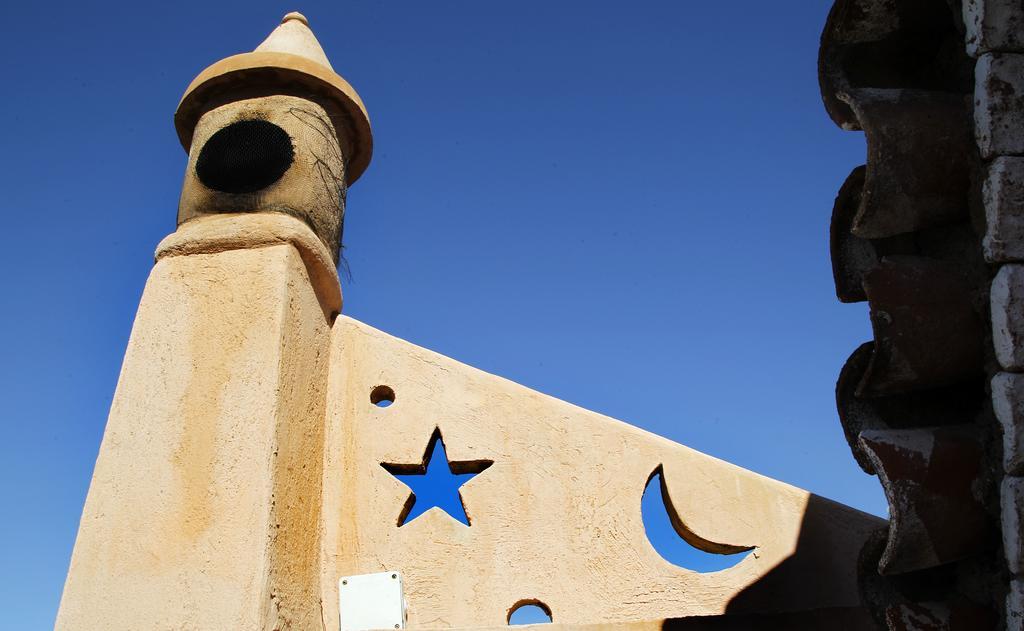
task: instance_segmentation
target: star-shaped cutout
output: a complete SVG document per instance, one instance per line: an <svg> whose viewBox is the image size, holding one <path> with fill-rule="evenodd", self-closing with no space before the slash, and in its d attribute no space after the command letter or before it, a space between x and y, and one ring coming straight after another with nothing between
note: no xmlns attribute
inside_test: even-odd
<svg viewBox="0 0 1024 631"><path fill-rule="evenodd" d="M415 464L381 463L383 468L410 487L411 491L398 517L397 525L400 527L436 506L453 518L469 527L470 522L459 487L494 463L489 460L459 461L455 462L448 460L440 430L436 427L428 443L422 462ZM437 446L439 455L438 461L444 461L447 465L447 472L437 464L431 467Z"/></svg>

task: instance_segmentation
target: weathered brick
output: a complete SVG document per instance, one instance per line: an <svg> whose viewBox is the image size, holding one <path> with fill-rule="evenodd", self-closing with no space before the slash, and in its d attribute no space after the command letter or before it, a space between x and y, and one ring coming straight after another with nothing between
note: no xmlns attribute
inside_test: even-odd
<svg viewBox="0 0 1024 631"><path fill-rule="evenodd" d="M997 374L992 380L991 387L993 406L996 416L1002 425L1004 470L1008 473L1018 475L1024 471L1024 374L1002 372Z"/></svg>
<svg viewBox="0 0 1024 631"><path fill-rule="evenodd" d="M984 240L985 256L991 262L1024 261L1024 157L998 157L988 166L983 188L983 196L987 220L987 233Z"/></svg>
<svg viewBox="0 0 1024 631"><path fill-rule="evenodd" d="M988 159L1001 155L1024 155L1024 54L1000 53L988 53L980 57L975 69L975 129L976 139L983 158Z"/></svg>
<svg viewBox="0 0 1024 631"><path fill-rule="evenodd" d="M1006 627L1007 631L1024 631L1024 581L1018 579L1010 580L1010 588L1006 600Z"/></svg>
<svg viewBox="0 0 1024 631"><path fill-rule="evenodd" d="M966 47L968 54L975 57L984 53L996 51L1024 51L1024 8L1020 0L965 0L963 7L963 15L966 32Z"/></svg>
<svg viewBox="0 0 1024 631"><path fill-rule="evenodd" d="M1024 516L1024 478L1008 476L1002 481L1001 492L1001 516L1004 550L1007 568L1015 575L1020 575L1024 566L1024 539L1021 532L1022 520Z"/></svg>
<svg viewBox="0 0 1024 631"><path fill-rule="evenodd" d="M1024 265L1014 264L1007 264L1000 269L992 283L990 295L993 344L997 360L1004 370L1015 372L1024 372Z"/></svg>

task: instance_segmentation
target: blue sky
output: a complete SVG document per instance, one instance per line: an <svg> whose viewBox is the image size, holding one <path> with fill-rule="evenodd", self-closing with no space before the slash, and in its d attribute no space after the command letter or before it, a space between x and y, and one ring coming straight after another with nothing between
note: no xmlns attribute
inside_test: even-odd
<svg viewBox="0 0 1024 631"><path fill-rule="evenodd" d="M844 441L834 407L833 383L848 353L871 336L865 305L839 305L833 291L826 238L833 197L847 174L865 158L863 137L834 127L821 106L816 77L817 42L830 0L730 3L674 1L348 2L226 2L21 4L10 16L0 47L4 76L3 224L7 238L0 252L6 290L1 313L4 453L0 473L5 509L0 525L0 585L11 607L5 619L19 630L52 627L80 513L134 313L158 241L173 228L185 157L173 133L172 112L189 81L210 62L255 47L288 10L304 11L337 69L359 90L371 114L376 146L371 168L350 192L345 239L352 280L344 284L346 314L403 338L553 395L644 427L698 450L883 516L886 507L876 480L860 473Z"/></svg>

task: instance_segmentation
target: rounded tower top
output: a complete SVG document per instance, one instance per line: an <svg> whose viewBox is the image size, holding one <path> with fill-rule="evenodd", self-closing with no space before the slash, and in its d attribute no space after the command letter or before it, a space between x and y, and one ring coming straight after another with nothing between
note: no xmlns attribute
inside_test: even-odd
<svg viewBox="0 0 1024 631"><path fill-rule="evenodd" d="M179 139L186 151L190 150L194 128L202 114L214 107L238 100L276 94L287 94L308 98L312 96L331 108L340 143L347 153L346 184L354 183L368 166L372 153L372 134L366 109L354 88L335 72L309 25L307 18L299 12L290 12L284 16L279 26L252 52L229 56L204 69L187 88L175 112L174 121Z"/></svg>
<svg viewBox="0 0 1024 631"><path fill-rule="evenodd" d="M295 20L299 21L308 27L309 25L308 19L301 13L296 11L292 11L285 15L282 19L282 24L290 20Z"/></svg>

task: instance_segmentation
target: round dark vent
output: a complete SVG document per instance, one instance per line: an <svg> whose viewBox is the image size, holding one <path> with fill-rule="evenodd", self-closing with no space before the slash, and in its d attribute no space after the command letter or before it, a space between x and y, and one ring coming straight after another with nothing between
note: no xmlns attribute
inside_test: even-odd
<svg viewBox="0 0 1024 631"><path fill-rule="evenodd" d="M263 120L243 120L231 124L215 132L208 140L200 152L196 164L196 173L202 183L209 188L228 193L251 193L267 187L281 178L293 162L294 152L290 137L282 128Z"/></svg>

